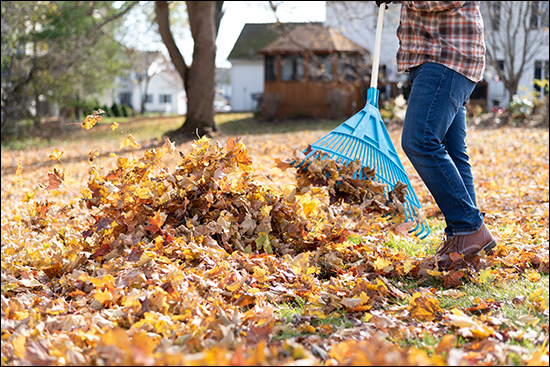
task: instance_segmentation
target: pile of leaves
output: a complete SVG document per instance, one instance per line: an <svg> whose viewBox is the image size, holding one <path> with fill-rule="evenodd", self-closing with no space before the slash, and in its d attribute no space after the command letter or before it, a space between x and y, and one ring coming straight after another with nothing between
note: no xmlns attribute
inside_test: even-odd
<svg viewBox="0 0 550 367"><path fill-rule="evenodd" d="M176 152L173 145L168 139L162 148L147 151L141 159L117 158L117 168L102 176L95 168L91 170L87 188L83 191L85 203L89 209L98 209L93 216L95 220L84 233L84 239L91 237L91 246L86 247L94 259L111 259L129 249L138 253L143 245L154 240L168 245L178 238L185 242L215 243L230 253L236 250L248 253L293 254L318 248L328 243L340 243L347 238L343 217L334 214L334 191L341 199L353 197L355 203L361 203L361 211L370 213L399 214L398 206L393 203L385 203L384 186L373 181L373 171L364 181L351 178L357 164L341 167L326 160L312 162L300 176L296 186L283 190L263 184L256 175L244 144L238 139L229 138L225 149L219 144L212 144L209 138L202 138L195 143L191 152L186 155L181 154L181 162L173 172L158 167L164 154ZM312 182L322 189L312 190ZM60 174L54 171L53 175L60 178ZM404 207L399 201L401 214Z"/></svg>
<svg viewBox="0 0 550 367"><path fill-rule="evenodd" d="M476 310L441 309L439 297L461 297L457 287L466 282L478 280L480 268L484 279L512 279L522 273L540 279L540 273L548 273L548 248L508 244L497 246L495 254L480 257L466 268L442 273L429 256L414 257L386 246L400 213L399 205L391 206L381 187L371 179L358 184L344 168L315 160L291 185L272 185L256 172L244 143L239 138L229 138L225 147L206 138L193 142L189 153L183 154L172 171L164 159L179 152L168 139L162 147L144 151L140 158L117 156L115 167L107 170L94 164L98 151L88 153L90 163L86 184L68 200L54 202L59 188L72 186L71 177L58 166L48 173L45 185L52 198L38 201L30 191L21 199L26 210L2 220L2 364L115 365L257 365L261 364L394 365L489 364L510 363L509 355L524 353L501 342L514 337L513 330L499 328L503 321L490 315L498 306L494 300L477 300ZM425 333L444 335L432 355L416 347L403 348L389 340L421 339ZM426 278L442 279L447 291L422 288L410 293L400 288L393 279L404 277L422 282ZM285 321L277 311L284 304L301 304L302 312ZM542 313L549 307L541 292L535 292L525 301ZM354 322L346 328L337 328L325 320L346 315ZM537 352L524 362L538 364L548 360L548 353ZM121 148L140 146L131 135L121 143ZM474 341L460 349L455 348L458 337ZM274 336L292 332L307 336L280 339ZM61 162L62 153L56 150L49 159ZM391 195L404 198L403 186ZM548 322L541 341L547 340ZM285 163L279 160L275 164L284 169Z"/></svg>

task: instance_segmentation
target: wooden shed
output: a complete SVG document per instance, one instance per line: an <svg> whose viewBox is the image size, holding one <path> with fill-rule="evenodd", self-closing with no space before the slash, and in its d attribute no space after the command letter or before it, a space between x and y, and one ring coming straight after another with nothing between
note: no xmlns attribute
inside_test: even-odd
<svg viewBox="0 0 550 367"><path fill-rule="evenodd" d="M296 27L267 46L260 49L258 53L263 55L265 67L264 86L261 109L263 116L269 118L320 117L325 118L352 115L364 107L366 86L370 81L363 57L370 53L332 28L318 24L308 24Z"/></svg>

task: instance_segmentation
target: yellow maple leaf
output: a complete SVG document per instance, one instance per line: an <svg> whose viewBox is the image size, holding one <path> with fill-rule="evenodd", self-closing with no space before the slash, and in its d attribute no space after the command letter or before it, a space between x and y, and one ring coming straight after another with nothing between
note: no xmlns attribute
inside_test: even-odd
<svg viewBox="0 0 550 367"><path fill-rule="evenodd" d="M96 149L91 151L88 154L90 161L93 161L99 154L99 148Z"/></svg>
<svg viewBox="0 0 550 367"><path fill-rule="evenodd" d="M110 127L112 131L113 129L113 131L119 127L119 126L118 122L113 122L111 126Z"/></svg>
<svg viewBox="0 0 550 367"><path fill-rule="evenodd" d="M14 352L18 357L22 358L25 356L26 352L26 347L25 345L26 341L26 337L22 335L18 335L14 337L12 342L11 343L13 347L14 351Z"/></svg>
<svg viewBox="0 0 550 367"><path fill-rule="evenodd" d="M17 169L16 170L15 175L21 175L22 173L22 166L20 161L18 161Z"/></svg>
<svg viewBox="0 0 550 367"><path fill-rule="evenodd" d="M306 217L310 217L310 215L315 213L317 210L317 204L315 201L311 200L312 201L305 202L301 205L303 205L303 210Z"/></svg>
<svg viewBox="0 0 550 367"><path fill-rule="evenodd" d="M91 199L93 193L87 188L82 188L80 192L82 192L81 193L85 199Z"/></svg>
<svg viewBox="0 0 550 367"><path fill-rule="evenodd" d="M127 138L121 142L120 149L122 149L127 146L131 146L135 148L139 148L140 145L132 135L133 134L129 134Z"/></svg>
<svg viewBox="0 0 550 367"><path fill-rule="evenodd" d="M56 148L55 148L52 154L49 155L49 158L52 160L59 160L64 153L63 151L60 151Z"/></svg>
<svg viewBox="0 0 550 367"><path fill-rule="evenodd" d="M267 279L266 274L267 272L268 271L258 266L253 266L253 276L261 283L265 282Z"/></svg>
<svg viewBox="0 0 550 367"><path fill-rule="evenodd" d="M496 277L493 273L491 269L488 268L481 271L479 277L480 283L485 284L483 283L489 284L493 281L494 281Z"/></svg>
<svg viewBox="0 0 550 367"><path fill-rule="evenodd" d="M413 266L410 260L406 260L403 265L404 270L404 274L407 274L412 270Z"/></svg>
<svg viewBox="0 0 550 367"><path fill-rule="evenodd" d="M385 258L378 257L374 262L374 266L376 271L382 270L383 269L393 264L387 259Z"/></svg>
<svg viewBox="0 0 550 367"><path fill-rule="evenodd" d="M21 200L24 202L29 202L32 198L33 200L35 196L35 192L28 192L28 190L25 194L24 198Z"/></svg>
<svg viewBox="0 0 550 367"><path fill-rule="evenodd" d="M443 273L439 271L434 269L435 270L426 269L426 273L430 275L435 277L443 275L441 274Z"/></svg>
<svg viewBox="0 0 550 367"><path fill-rule="evenodd" d="M147 187L137 187L134 192L136 196L142 199L148 199L152 197L152 195L150 189Z"/></svg>

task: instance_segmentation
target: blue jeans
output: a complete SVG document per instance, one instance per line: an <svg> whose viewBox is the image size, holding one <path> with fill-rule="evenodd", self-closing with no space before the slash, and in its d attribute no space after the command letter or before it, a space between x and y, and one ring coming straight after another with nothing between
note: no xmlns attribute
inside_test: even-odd
<svg viewBox="0 0 550 367"><path fill-rule="evenodd" d="M440 64L428 62L412 69L410 75L412 86L405 118L401 143L404 151L430 192L445 218L446 224L445 232L448 236L469 234L477 231L483 225L483 217L477 207L473 177L466 145L466 112L465 105L476 84L458 73Z"/></svg>

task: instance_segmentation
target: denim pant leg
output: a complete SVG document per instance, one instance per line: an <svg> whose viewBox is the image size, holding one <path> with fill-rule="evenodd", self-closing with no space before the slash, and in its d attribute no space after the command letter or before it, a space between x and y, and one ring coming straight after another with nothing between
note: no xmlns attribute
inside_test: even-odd
<svg viewBox="0 0 550 367"><path fill-rule="evenodd" d="M443 141L443 143L449 155L456 166L460 174L472 201L474 206L477 206L476 198L473 175L469 161L469 155L467 154L466 137L466 108L461 105Z"/></svg>
<svg viewBox="0 0 550 367"><path fill-rule="evenodd" d="M447 226L444 231L449 235L469 234L479 230L484 219L476 205L471 168L468 162L465 139L466 120L463 108L476 84L458 73L442 65L434 63L424 63L410 72L412 86L405 118L402 137L402 148L431 193L445 218Z"/></svg>

